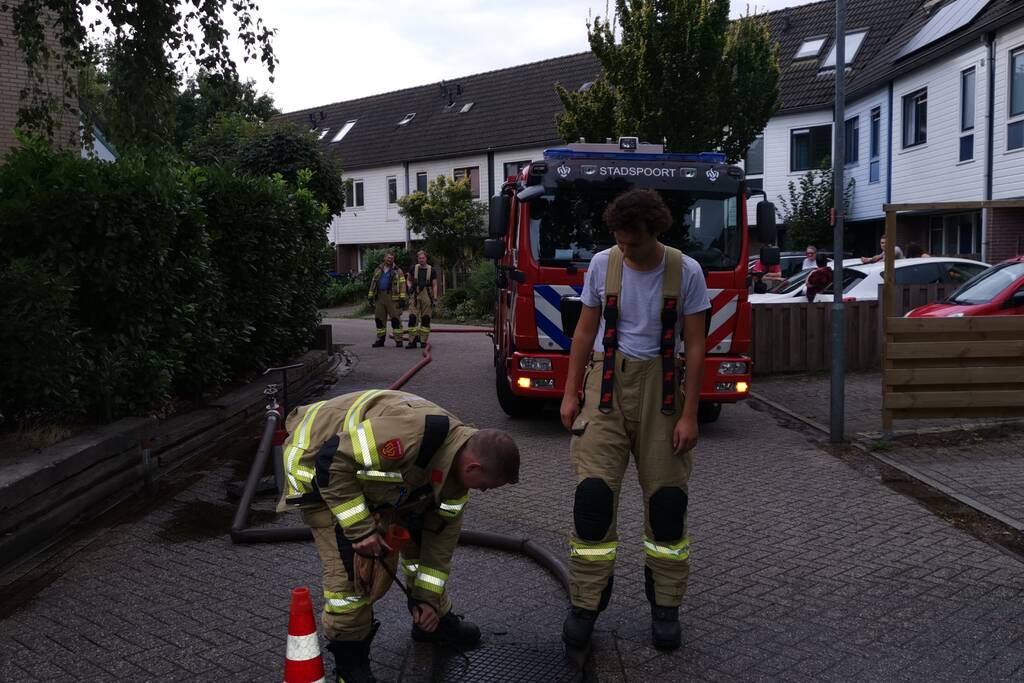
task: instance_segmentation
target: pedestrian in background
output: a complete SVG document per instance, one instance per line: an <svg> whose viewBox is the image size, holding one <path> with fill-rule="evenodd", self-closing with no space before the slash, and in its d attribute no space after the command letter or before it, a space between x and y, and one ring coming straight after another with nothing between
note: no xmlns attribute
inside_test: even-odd
<svg viewBox="0 0 1024 683"><path fill-rule="evenodd" d="M806 287L806 295L809 302L813 303L817 295L826 289L832 284L834 275L829 263L827 255L818 255L815 269L808 275Z"/></svg>
<svg viewBox="0 0 1024 683"><path fill-rule="evenodd" d="M817 267L817 248L813 245L808 245L805 250L805 259L802 261L801 270L805 270L815 268Z"/></svg>
<svg viewBox="0 0 1024 683"><path fill-rule="evenodd" d="M387 320L391 321L393 334L396 342L396 347L402 347L404 336L400 318L400 310L405 308L406 294L406 282L402 270L395 265L395 256L389 252L384 255L383 263L377 267L374 272L368 294L368 303L374 310L377 340L371 346L376 347L383 347L385 343Z"/></svg>
<svg viewBox="0 0 1024 683"><path fill-rule="evenodd" d="M861 262L865 264L874 263L884 260L886 241L885 235L880 238L880 252L876 255L869 257L861 257ZM895 259L903 259L904 255L902 250L897 244L894 248Z"/></svg>
<svg viewBox="0 0 1024 683"><path fill-rule="evenodd" d="M417 348L417 341L425 347L429 336L432 311L438 296L437 272L428 262L427 252L420 249L417 253L417 261L409 274L408 284L411 296L408 323L409 344L407 348Z"/></svg>

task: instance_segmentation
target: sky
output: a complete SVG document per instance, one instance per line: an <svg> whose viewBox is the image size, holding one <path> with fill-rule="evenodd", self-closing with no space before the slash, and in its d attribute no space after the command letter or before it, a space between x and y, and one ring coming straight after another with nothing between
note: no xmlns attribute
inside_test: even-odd
<svg viewBox="0 0 1024 683"><path fill-rule="evenodd" d="M273 84L262 65L241 63L241 50L235 52L242 76L255 81L260 92L271 92L279 109L288 112L444 80L588 50L586 23L589 15L606 16L606 0L520 0L516 3L483 0L262 0L260 13L266 24L278 30L273 45L279 61ZM763 12L803 4L809 0L759 0L755 2L732 0L732 16L737 17L751 9Z"/></svg>

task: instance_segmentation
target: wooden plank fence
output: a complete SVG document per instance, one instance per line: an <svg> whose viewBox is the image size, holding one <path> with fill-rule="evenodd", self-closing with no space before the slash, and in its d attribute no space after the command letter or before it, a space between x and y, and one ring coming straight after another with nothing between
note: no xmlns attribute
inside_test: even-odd
<svg viewBox="0 0 1024 683"><path fill-rule="evenodd" d="M931 283L933 284L910 285L894 285L894 292L893 307L892 315L901 317L915 308L931 303L941 301L951 295L959 288L959 284L947 283ZM882 302L883 294L883 285L879 285L878 300Z"/></svg>
<svg viewBox="0 0 1024 683"><path fill-rule="evenodd" d="M1024 416L1024 316L983 316L956 318L889 318L886 322L886 337L883 373L883 430L891 433L893 420L927 418L1011 417Z"/></svg>

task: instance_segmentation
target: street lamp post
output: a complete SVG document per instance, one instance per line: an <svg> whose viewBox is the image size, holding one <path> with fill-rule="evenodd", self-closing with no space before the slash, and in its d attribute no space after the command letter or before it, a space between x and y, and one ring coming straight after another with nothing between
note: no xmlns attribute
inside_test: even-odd
<svg viewBox="0 0 1024 683"><path fill-rule="evenodd" d="M833 166L834 219L833 296L831 320L832 354L830 405L830 439L832 443L841 443L844 439L845 340L845 312L842 294L844 246L843 242L844 220L845 104L845 0L836 0L835 61L835 97Z"/></svg>

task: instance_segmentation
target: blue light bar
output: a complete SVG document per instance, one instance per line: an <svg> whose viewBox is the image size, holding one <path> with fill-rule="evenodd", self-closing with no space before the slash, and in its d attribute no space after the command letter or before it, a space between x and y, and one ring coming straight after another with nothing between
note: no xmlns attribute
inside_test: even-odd
<svg viewBox="0 0 1024 683"><path fill-rule="evenodd" d="M697 153L663 153L659 154L628 152L602 152L580 151L564 148L552 148L544 151L544 159L599 159L645 161L668 161L690 163L726 164L726 156L722 153L709 152Z"/></svg>

